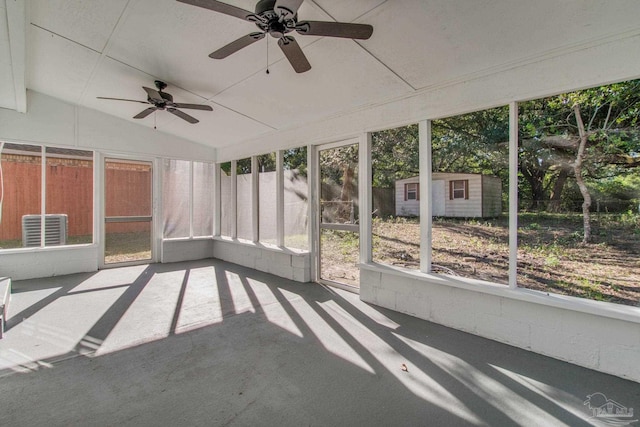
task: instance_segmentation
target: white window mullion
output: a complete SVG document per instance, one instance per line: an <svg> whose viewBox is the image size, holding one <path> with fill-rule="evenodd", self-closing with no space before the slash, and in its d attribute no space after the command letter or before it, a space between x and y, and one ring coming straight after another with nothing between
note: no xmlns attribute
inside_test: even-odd
<svg viewBox="0 0 640 427"><path fill-rule="evenodd" d="M194 234L194 162L190 160L189 165L189 224L189 238L193 238Z"/></svg>
<svg viewBox="0 0 640 427"><path fill-rule="evenodd" d="M252 222L252 242L259 242L259 217L260 213L259 208L259 178L260 172L258 169L258 156L251 156L251 184L252 198L251 202Z"/></svg>
<svg viewBox="0 0 640 427"><path fill-rule="evenodd" d="M46 211L46 162L47 164L46 155L46 150L43 145L41 148L41 222L40 245L42 247L44 247L46 243L46 228L46 217L45 219Z"/></svg>
<svg viewBox="0 0 640 427"><path fill-rule="evenodd" d="M309 221L308 234L309 248L312 256L311 269L311 277L313 281L319 280L318 260L319 262L319 186L319 168L317 147L308 144L307 149L307 166L309 202L308 209Z"/></svg>
<svg viewBox="0 0 640 427"><path fill-rule="evenodd" d="M363 134L360 139L359 148L359 175L360 179L359 186L360 213L359 218L360 225L359 229L360 233L360 263L370 263L372 260L372 160L371 152L372 148L372 134L369 132Z"/></svg>
<svg viewBox="0 0 640 427"><path fill-rule="evenodd" d="M214 165L213 188L213 198L214 202L213 207L214 210L213 215L213 236L220 236L221 232L221 171L220 164L216 163Z"/></svg>
<svg viewBox="0 0 640 427"><path fill-rule="evenodd" d="M233 160L231 163L231 210L230 214L231 224L231 230L230 232L231 238L236 239L237 237L237 161Z"/></svg>
<svg viewBox="0 0 640 427"><path fill-rule="evenodd" d="M516 101L509 104L509 288L517 288L518 228L518 130L518 105Z"/></svg>
<svg viewBox="0 0 640 427"><path fill-rule="evenodd" d="M420 217L420 271L426 273L430 273L432 268L432 213L433 209L432 204L432 155L431 124L431 120L419 121L419 165Z"/></svg>
<svg viewBox="0 0 640 427"><path fill-rule="evenodd" d="M281 247L285 247L285 237L284 204L284 151L279 149L276 153L276 216L277 226L276 224L277 232L277 246Z"/></svg>

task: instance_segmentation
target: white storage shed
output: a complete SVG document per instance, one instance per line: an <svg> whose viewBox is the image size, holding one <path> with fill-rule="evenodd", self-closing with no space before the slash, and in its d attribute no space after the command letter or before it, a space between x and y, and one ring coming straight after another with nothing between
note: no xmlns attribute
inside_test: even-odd
<svg viewBox="0 0 640 427"><path fill-rule="evenodd" d="M459 173L433 173L432 186L432 216L482 218L499 216L502 211L502 186L500 178L481 174ZM420 216L419 176L397 180L395 186L395 216Z"/></svg>

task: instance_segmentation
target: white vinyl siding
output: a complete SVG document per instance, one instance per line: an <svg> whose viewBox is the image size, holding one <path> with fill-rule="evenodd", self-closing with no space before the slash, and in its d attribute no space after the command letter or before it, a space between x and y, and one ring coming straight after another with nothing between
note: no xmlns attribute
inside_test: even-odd
<svg viewBox="0 0 640 427"><path fill-rule="evenodd" d="M443 173L435 172L431 175L434 183L444 183L445 194L434 192L433 197L434 215L449 217L488 217L500 215L501 210L501 182L499 178L491 176L485 176L478 174L452 173ZM395 211L397 216L420 216L419 201L406 198L406 190L409 184L415 184L419 183L419 176L396 181L395 190ZM461 198L453 198L452 186L454 182L464 182L463 193Z"/></svg>

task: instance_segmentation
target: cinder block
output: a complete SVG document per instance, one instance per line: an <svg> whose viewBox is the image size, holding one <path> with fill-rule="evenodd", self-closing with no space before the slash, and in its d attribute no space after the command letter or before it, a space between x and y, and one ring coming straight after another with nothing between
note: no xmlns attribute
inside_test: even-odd
<svg viewBox="0 0 640 427"><path fill-rule="evenodd" d="M361 288L364 286L369 287L373 286L374 287L380 287L382 274L378 272L366 269L360 269L360 280Z"/></svg>
<svg viewBox="0 0 640 427"><path fill-rule="evenodd" d="M640 383L640 364L637 362L640 361L640 349L638 346L638 341L629 341L625 340L617 344L606 346L600 349L600 361L599 369L605 372L633 380Z"/></svg>
<svg viewBox="0 0 640 427"><path fill-rule="evenodd" d="M387 289L380 287L376 288L376 300L375 304L380 306L386 308L399 311L401 311L397 309L397 304L396 300L397 294L395 290Z"/></svg>
<svg viewBox="0 0 640 427"><path fill-rule="evenodd" d="M401 294L397 294L397 307L402 307L402 311L413 316L424 319L428 319L430 317L431 309L431 305L429 300L423 292L416 292L402 297Z"/></svg>
<svg viewBox="0 0 640 427"><path fill-rule="evenodd" d="M302 254L300 255L291 255L291 265L295 268L306 268L306 269L310 268L310 255L308 254Z"/></svg>
<svg viewBox="0 0 640 427"><path fill-rule="evenodd" d="M362 277L361 276L360 291L359 296L361 301L362 301L378 305L377 304L376 297L376 288L370 284L362 281Z"/></svg>
<svg viewBox="0 0 640 427"><path fill-rule="evenodd" d="M505 319L498 314L482 313L477 313L476 318L475 332L479 335L488 338L523 348L528 349L531 347L531 332L529 323L512 320L505 321Z"/></svg>
<svg viewBox="0 0 640 427"><path fill-rule="evenodd" d="M296 281L304 283L310 282L310 269L308 268L298 268L294 267L293 270L293 280Z"/></svg>

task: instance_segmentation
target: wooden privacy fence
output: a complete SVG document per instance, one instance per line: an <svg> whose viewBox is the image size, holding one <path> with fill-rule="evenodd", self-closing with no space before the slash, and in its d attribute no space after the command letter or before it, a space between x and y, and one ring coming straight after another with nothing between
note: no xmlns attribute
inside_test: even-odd
<svg viewBox="0 0 640 427"><path fill-rule="evenodd" d="M46 214L68 214L68 236L82 236L91 235L93 231L93 161L84 159L53 158L47 158L46 173ZM6 154L2 153L2 168L4 180L4 189L0 230L0 240L18 240L22 238L22 215L41 214L41 177L42 165L40 156ZM138 215L141 211L150 216L151 208L151 172L149 168L131 168L124 164L108 164L105 172L109 187L106 192L106 205L115 212L113 215ZM110 227L109 232L132 232L148 230L148 224L140 223L120 224Z"/></svg>

